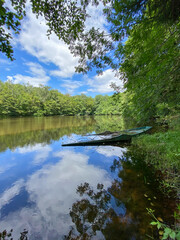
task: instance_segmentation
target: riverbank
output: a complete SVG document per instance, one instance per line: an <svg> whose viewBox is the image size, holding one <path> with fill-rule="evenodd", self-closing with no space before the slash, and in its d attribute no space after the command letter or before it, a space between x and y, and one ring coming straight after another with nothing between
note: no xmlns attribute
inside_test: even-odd
<svg viewBox="0 0 180 240"><path fill-rule="evenodd" d="M180 134L179 119L175 121L171 121L171 123L168 130L164 132L160 132L152 134L143 135L133 139L132 145L138 147L140 151L144 153L144 159L146 163L154 168L154 169L159 175L161 189L163 190L165 194L171 196L175 193L178 199L180 196L180 188L179 184L180 184L179 180L180 174Z"/></svg>
<svg viewBox="0 0 180 240"><path fill-rule="evenodd" d="M161 219L156 217L153 210L151 208L147 209L149 214L152 216L153 222L151 222L151 225L156 225L159 231L159 238L164 239L179 239L180 235L179 220L180 222L180 207L179 203L180 197L180 144L180 128L179 117L167 124L169 128L166 132L160 132L152 134L142 135L132 140L132 147L143 154L144 160L146 164L154 170L155 176L159 183L159 187L166 197L170 198L174 198L177 205L177 209L172 214L174 217L174 223L169 224L165 222Z"/></svg>

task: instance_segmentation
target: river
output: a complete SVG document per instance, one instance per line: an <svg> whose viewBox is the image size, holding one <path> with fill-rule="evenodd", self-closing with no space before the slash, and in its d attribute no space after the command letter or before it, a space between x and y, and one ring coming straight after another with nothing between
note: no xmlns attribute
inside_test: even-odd
<svg viewBox="0 0 180 240"><path fill-rule="evenodd" d="M146 209L154 209L156 217L167 218L171 215L171 207L167 201L158 191L156 179L151 171L135 151L129 150L129 146L104 146L72 147L62 147L61 144L81 140L83 135L107 130L114 131L133 126L124 124L120 116L108 117L58 117L24 118L16 118L0 119L0 231L13 229L12 235L13 239L18 239L23 232L30 239L35 240L81 239L140 240L150 239L149 236L156 236L156 229L149 224L153 220Z"/></svg>

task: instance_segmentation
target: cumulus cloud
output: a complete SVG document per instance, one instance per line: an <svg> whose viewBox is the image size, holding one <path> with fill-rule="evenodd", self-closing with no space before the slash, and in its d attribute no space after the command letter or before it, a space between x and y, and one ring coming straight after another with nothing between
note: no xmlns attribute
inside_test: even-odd
<svg viewBox="0 0 180 240"><path fill-rule="evenodd" d="M36 16L32 13L30 3L27 8L27 13L26 18L22 21L21 31L16 41L17 44L20 44L21 48L28 52L30 54L36 57L39 61L47 64L52 63L55 67L50 71L50 75L58 77L67 78L71 78L75 73L75 67L78 63L78 58L73 56L70 52L67 45L62 41L58 39L58 38L54 33L50 35L50 38L47 37L47 30L48 28L45 21L43 17L36 18ZM101 3L97 8L93 6L89 5L87 11L91 17L87 18L86 23L86 29L88 30L94 26L102 30L106 31L105 27L107 24L106 20L102 13L103 7Z"/></svg>
<svg viewBox="0 0 180 240"><path fill-rule="evenodd" d="M28 83L34 86L39 86L41 84L46 85L47 83L50 79L50 77L46 75L46 71L44 69L39 63L29 62L24 64L27 65L29 69L28 72L31 75L27 75L17 74L13 76L7 76L7 80L9 80L13 82L14 84L21 83L27 84Z"/></svg>
<svg viewBox="0 0 180 240"><path fill-rule="evenodd" d="M102 75L96 75L90 78L87 76L84 77L84 81L77 81L69 79L67 80L62 80L62 84L60 84L60 87L64 88L66 92L67 92L70 94L74 93L74 91L83 86L87 88L87 90L82 92L85 92L85 94L91 93L102 94L111 93L114 91L112 87L111 86L112 83L115 83L115 85L119 86L122 91L123 91L123 75L119 74L117 77L117 72L115 76L115 72L111 69L107 69L109 70L105 70Z"/></svg>
<svg viewBox="0 0 180 240"><path fill-rule="evenodd" d="M89 87L87 91L89 92L104 93L109 93L113 91L113 90L110 85L112 84L110 83L114 83L116 84L122 88L123 88L123 82L121 76L115 76L115 71L114 73L112 69L108 69L104 71L102 75L97 75L92 78L89 79L89 78L86 79L87 83L87 84Z"/></svg>
<svg viewBox="0 0 180 240"><path fill-rule="evenodd" d="M49 64L50 63L54 64L54 70L50 71L50 74L54 76L67 78L72 77L75 72L74 68L77 64L78 59L74 57L70 52L67 45L66 45L61 41L58 38L55 34L52 34L48 40L47 33L47 27L44 18L39 16L38 20L35 15L31 11L30 5L27 11L27 16L24 20L22 24L22 29L18 38L17 41L25 51L34 56L41 62Z"/></svg>
<svg viewBox="0 0 180 240"><path fill-rule="evenodd" d="M82 86L83 86L83 82L72 80L63 80L61 85L60 83L60 85L61 87L66 89L66 93L73 94L75 90Z"/></svg>
<svg viewBox="0 0 180 240"><path fill-rule="evenodd" d="M90 5L89 5L87 9L87 13L88 13L90 17L86 19L85 25L87 30L91 29L92 27L96 27L96 28L106 32L107 30L106 26L108 25L107 21L104 15L103 14L103 7L104 9L103 3L100 3L97 7Z"/></svg>
<svg viewBox="0 0 180 240"><path fill-rule="evenodd" d="M18 37L14 38L16 41L16 48L20 47L31 55L37 58L38 61L47 65L50 70L44 70L40 64L35 63L33 64L37 66L32 66L32 63L28 65L30 69L30 75L18 74L14 76L8 76L8 79L13 81L15 83L29 83L37 87L40 84L46 85L50 79L50 77L55 77L61 81L60 87L64 88L63 92L67 92L72 94L76 91L77 93L78 88L84 86L89 89L84 91L91 93L108 93L113 92L110 86L111 82L117 83L118 85L122 84L117 77L114 76L114 72L110 69L106 70L102 76L97 75L91 78L85 78L85 82L76 81L72 80L75 74L75 68L78 64L78 58L73 56L70 52L67 45L57 37L54 33L50 35L50 38L47 37L47 26L45 20L42 16L37 19L35 15L31 11L30 3L28 3L26 16L23 20L20 33ZM107 23L106 19L103 15L103 4L100 4L97 8L93 6L89 5L87 11L90 16L86 21L86 29L88 30L94 26L101 30L107 31Z"/></svg>

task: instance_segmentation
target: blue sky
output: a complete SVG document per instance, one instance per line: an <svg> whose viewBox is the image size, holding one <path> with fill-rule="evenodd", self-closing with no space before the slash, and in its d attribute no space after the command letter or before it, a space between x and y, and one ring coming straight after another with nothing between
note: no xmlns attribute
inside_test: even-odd
<svg viewBox="0 0 180 240"><path fill-rule="evenodd" d="M27 16L22 20L21 31L19 35L14 37L12 42L14 49L14 56L16 60L12 62L6 58L7 57L0 52L0 80L5 81L10 80L14 83L20 83L24 84L29 83L34 86L38 86L40 84L46 85L59 90L62 94L68 93L72 95L75 95L83 93L89 96L94 96L98 94L110 94L114 93L110 85L113 82L122 86L122 82L118 78L114 76L116 74L110 69L106 69L102 75L98 76L94 70L86 75L75 73L74 67L77 66L78 58L73 57L68 48L68 47L53 34L50 36L50 40L46 35L47 27L43 18L37 19L34 14L32 14L30 6L27 6ZM88 19L86 23L87 29L93 26L106 30L107 24L102 12L102 7L99 5L97 9L91 6L87 9L92 17Z"/></svg>

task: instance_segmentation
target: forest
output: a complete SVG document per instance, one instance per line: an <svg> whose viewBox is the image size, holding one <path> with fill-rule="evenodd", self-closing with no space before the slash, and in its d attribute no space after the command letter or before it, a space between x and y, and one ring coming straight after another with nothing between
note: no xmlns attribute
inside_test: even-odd
<svg viewBox="0 0 180 240"><path fill-rule="evenodd" d="M4 82L0 81L0 116L40 116L63 115L71 116L74 115L98 115L115 115L120 114L121 106L120 97L120 93L115 96L101 95L97 95L95 98L89 97L83 94L74 96L70 96L69 94L63 94L56 90L50 88L50 87L42 85L38 87L34 87L30 85L14 84L8 81L3 83Z"/></svg>
<svg viewBox="0 0 180 240"><path fill-rule="evenodd" d="M39 87L34 87L29 84L14 84L9 81L4 82L0 81L0 117L17 116L41 116L64 115L70 116L81 115L120 115L126 119L130 119L134 122L139 123L146 123L154 121L163 122L174 117L177 118L179 105L178 104L178 87L174 86L176 93L170 97L170 89L173 87L170 83L167 87L166 93L163 94L165 87L159 89L163 92L158 92L156 88L150 89L149 87L149 94L142 94L141 90L137 96L133 91L115 92L112 96L104 95L97 95L93 98L83 94L74 96L67 94L63 94L58 91L47 86L40 85ZM154 93L152 99L150 93L156 90L157 97ZM148 92L148 87L145 91Z"/></svg>

